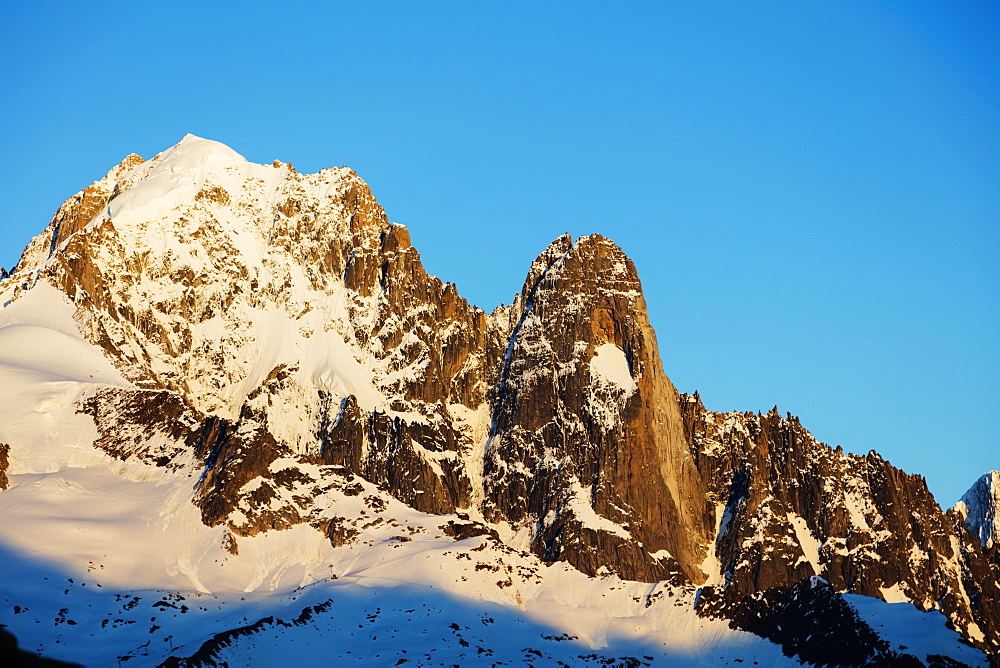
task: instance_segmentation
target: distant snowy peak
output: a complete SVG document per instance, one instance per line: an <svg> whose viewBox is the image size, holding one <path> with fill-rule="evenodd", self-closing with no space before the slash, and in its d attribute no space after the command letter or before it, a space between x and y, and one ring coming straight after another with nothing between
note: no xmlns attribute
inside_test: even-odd
<svg viewBox="0 0 1000 668"><path fill-rule="evenodd" d="M1000 488L1000 471L993 470L981 476L954 507L963 516L966 526L971 533L978 538L984 548L990 549L1000 543Z"/></svg>

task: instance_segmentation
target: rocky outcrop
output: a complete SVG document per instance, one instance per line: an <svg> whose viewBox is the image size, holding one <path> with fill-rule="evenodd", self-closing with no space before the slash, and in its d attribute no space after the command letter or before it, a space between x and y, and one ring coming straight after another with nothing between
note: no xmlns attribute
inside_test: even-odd
<svg viewBox="0 0 1000 668"><path fill-rule="evenodd" d="M117 459L136 460L195 477L192 498L207 526L226 525L225 549L237 556L239 538L306 523L339 546L356 537L355 519L337 510L343 499L361 498L378 513L388 495L424 513L460 513L465 523L445 522L442 531L456 538L487 534L513 541L549 562L563 560L584 572L650 582L673 580L701 590L699 610L774 639L804 658L819 657L831 633L787 623L807 608L828 607L838 634L865 635L837 602L836 592L851 592L943 611L968 640L998 656L1000 645L1000 588L997 584L996 495L976 493L954 512L942 513L921 478L897 470L873 452L862 458L819 444L792 415L710 412L696 396L680 395L664 373L635 266L614 243L598 235L558 238L533 262L515 302L487 314L460 297L454 285L427 274L405 227L391 223L366 184L346 167L303 176L286 164L252 165L223 145L190 137L149 162L132 155L99 181L66 202L0 287L4 300L21 298L40 279L59 287L74 304L83 335L104 350L133 387L99 387L79 404L98 426L95 446ZM890 657L876 641L864 642L824 661ZM0 488L6 487L7 446L0 445Z"/></svg>
<svg viewBox="0 0 1000 668"><path fill-rule="evenodd" d="M268 628L301 626L306 624L317 614L326 612L333 606L333 601L327 601L313 606L306 607L297 618L290 621L285 621L279 618L265 617L252 624L217 633L203 643L195 653L187 657L171 657L160 663L158 668L194 668L220 665L218 658L218 653L242 636L251 636Z"/></svg>
<svg viewBox="0 0 1000 668"><path fill-rule="evenodd" d="M9 445L0 442L0 490L4 490L8 488L9 482L6 473L7 468L9 464L8 458L9 456Z"/></svg>
<svg viewBox="0 0 1000 668"><path fill-rule="evenodd" d="M558 239L536 260L515 303L506 312L510 334L493 397L492 426L484 460L484 507L487 519L538 527L531 547L546 560L564 559L591 575L606 567L626 578L650 581L667 579L678 567L692 581L702 578L698 568L710 531L699 474L685 445L676 391L664 374L634 266L616 245L596 234L573 242L568 236Z"/></svg>
<svg viewBox="0 0 1000 668"><path fill-rule="evenodd" d="M78 412L88 414L93 418L99 434L93 445L115 458L125 460L133 458L148 464L179 469L186 455L191 454L203 460L205 456L205 440L217 429L218 421L207 419L190 409L180 397L165 391L123 390L119 388L103 388L86 398L78 408Z"/></svg>
<svg viewBox="0 0 1000 668"><path fill-rule="evenodd" d="M967 638L995 655L1000 648L1000 589L980 546L970 537L956 514L941 511L920 476L905 475L872 451L864 458L818 443L791 414L781 418L776 408L765 415L746 413L714 413L706 410L697 396L683 396L682 404L686 433L698 466L710 481L709 498L715 505L718 527L714 551L718 572L709 585L728 611L735 611L758 592L794 585L807 577L820 576L837 591L877 597L889 602L908 601L922 610L941 609Z"/></svg>
<svg viewBox="0 0 1000 668"><path fill-rule="evenodd" d="M747 596L734 605L724 605L713 590L703 591L699 599L699 611L703 614L726 616L732 620L732 626L762 636L782 646L785 654L821 666L924 666L912 655L900 655L861 619L857 613L821 578L813 576L791 585L772 587Z"/></svg>
<svg viewBox="0 0 1000 668"><path fill-rule="evenodd" d="M408 505L424 512L440 514L449 513L468 506L471 494L470 484L459 452L464 436L449 423L410 422L378 412L368 413L360 410L352 396L339 402L336 415L325 421L319 435L322 440L321 460L326 464L341 467L374 483Z"/></svg>

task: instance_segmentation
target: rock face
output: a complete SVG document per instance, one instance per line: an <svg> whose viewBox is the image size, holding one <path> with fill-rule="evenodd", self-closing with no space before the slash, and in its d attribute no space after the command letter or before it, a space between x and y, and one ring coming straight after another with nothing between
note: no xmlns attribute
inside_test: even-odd
<svg viewBox="0 0 1000 668"><path fill-rule="evenodd" d="M699 569L712 528L704 510L704 485L684 442L677 392L664 374L634 266L614 244L596 234L573 242L568 236L558 239L536 260L515 303L507 311L508 342L493 395L492 426L484 459L484 509L488 520L538 526L530 546L549 561L563 558L590 575L605 566L631 579L654 581L666 579L679 568L690 581L704 577Z"/></svg>
<svg viewBox="0 0 1000 668"><path fill-rule="evenodd" d="M193 458L202 468L191 498L207 526L226 526L226 549L236 555L240 538L308 523L336 545L350 544L361 518L339 514L329 495L359 496L372 509L385 502L365 492L373 486L419 511L436 514L460 512L469 525L446 524L455 536L488 534L550 562L562 560L591 576L613 572L625 579L701 587L702 614L723 616L816 660L819 645L773 631L797 611L787 592L810 592L816 606L846 591L943 611L970 642L996 655L1000 652L1000 589L997 585L996 474L957 511L941 512L920 477L903 474L873 452L862 458L821 445L792 416L710 412L696 396L679 395L664 372L634 265L614 243L598 235L557 238L532 264L516 301L489 314L461 299L454 286L426 273L404 227L390 223L365 183L346 167L303 176L287 164L253 165L222 144L191 137L148 162L131 155L101 180L67 201L0 286L0 304L29 298L38 280L56 286L74 306L80 332L103 351L131 386L101 387L76 406L97 425L94 446L121 460L135 459L174 471ZM0 488L5 487L8 458L18 458L17 442L0 446ZM864 623L838 612L848 635ZM864 647L864 659L885 650L874 641Z"/></svg>
<svg viewBox="0 0 1000 668"><path fill-rule="evenodd" d="M758 593L793 585L808 577L819 576L837 591L876 597L891 602L907 601L922 610L941 609L967 638L996 654L1000 635L1000 586L981 545L971 536L955 511L943 512L931 496L922 477L903 474L873 451L863 458L818 443L791 414L781 418L776 408L767 414L707 412L696 394L682 399L685 430L699 468L711 482L709 498L715 504L718 523L709 593L718 600L711 612L735 615Z"/></svg>
<svg viewBox="0 0 1000 668"><path fill-rule="evenodd" d="M990 471L984 475L972 486L955 506L955 510L963 519L968 530L979 542L988 558L996 567L1000 568L1000 471Z"/></svg>
<svg viewBox="0 0 1000 668"><path fill-rule="evenodd" d="M3 443L0 443L0 490L6 489L8 485L8 480L6 474L6 470L8 466L8 462L9 446Z"/></svg>

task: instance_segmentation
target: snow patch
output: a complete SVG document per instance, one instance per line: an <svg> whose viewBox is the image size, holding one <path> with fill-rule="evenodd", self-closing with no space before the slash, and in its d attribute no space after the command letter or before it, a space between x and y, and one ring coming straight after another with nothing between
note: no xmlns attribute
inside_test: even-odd
<svg viewBox="0 0 1000 668"><path fill-rule="evenodd" d="M613 343L605 343L595 349L595 354L590 363L590 370L593 378L597 378L617 386L628 394L632 393L636 390L637 386L631 374L629 363L625 353Z"/></svg>
<svg viewBox="0 0 1000 668"><path fill-rule="evenodd" d="M911 603L910 599L906 592L905 588L898 582L890 587L879 587L883 599L888 603Z"/></svg>
<svg viewBox="0 0 1000 668"><path fill-rule="evenodd" d="M803 517L791 512L787 512L787 518L794 531L796 538L805 558L811 565L815 575L821 575L822 571L822 567L820 559L820 554L821 542L815 538Z"/></svg>
<svg viewBox="0 0 1000 668"><path fill-rule="evenodd" d="M85 466L102 460L103 456L91 447L98 433L91 417L78 412L79 402L100 386L131 387L99 349L82 338L73 319L74 308L63 294L47 283L40 282L0 312L0 442L10 445L9 474L54 472L63 467Z"/></svg>
<svg viewBox="0 0 1000 668"><path fill-rule="evenodd" d="M590 493L588 489L583 487L578 481L574 481L571 490L571 495L566 506L584 527L597 531L603 531L627 539L632 539L631 535L625 527L597 514L589 500Z"/></svg>
<svg viewBox="0 0 1000 668"><path fill-rule="evenodd" d="M727 504L715 504L715 539L708 547L705 558L699 568L706 574L706 579L701 586L710 586L723 584L724 580L721 563L718 557L718 545L727 530L731 519L730 510Z"/></svg>

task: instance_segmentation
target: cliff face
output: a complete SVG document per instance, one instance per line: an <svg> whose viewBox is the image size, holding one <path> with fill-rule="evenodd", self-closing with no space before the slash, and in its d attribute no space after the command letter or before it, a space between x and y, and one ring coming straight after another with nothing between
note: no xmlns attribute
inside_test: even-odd
<svg viewBox="0 0 1000 668"><path fill-rule="evenodd" d="M519 297L508 312L510 333L491 407L493 420L484 461L484 508L488 520L539 527L531 541L532 549L549 561L563 558L590 575L607 566L627 578L649 581L665 580L678 568L693 582L704 577L699 569L710 532L701 478L685 445L676 390L664 374L633 264L614 244L596 234L573 243L568 236L555 241L534 263Z"/></svg>
<svg viewBox="0 0 1000 668"><path fill-rule="evenodd" d="M990 471L977 480L956 505L954 510L961 516L968 531L976 538L994 567L1000 570L1000 471Z"/></svg>
<svg viewBox="0 0 1000 668"><path fill-rule="evenodd" d="M995 544L969 533L984 525L976 511L942 513L919 478L896 470L874 453L858 458L820 444L791 416L707 412L697 396L679 395L664 372L634 265L614 243L598 235L557 239L535 260L514 303L488 314L461 299L454 286L426 273L404 227L390 223L365 183L346 167L302 176L288 164L252 165L223 145L192 137L147 162L134 155L66 203L0 286L0 303L28 299L39 281L55 286L72 302L79 330L109 358L128 383L101 386L78 401L77 412L94 419L96 447L115 457L180 471L194 461L201 470L191 497L207 526L226 526L226 549L237 555L241 538L308 523L336 545L348 544L368 518L344 512L331 498L360 497L372 512L385 505L373 488L427 514L459 513L477 524L449 525L456 536L489 533L548 562L565 561L584 573L701 588L699 609L768 635L748 620L767 618L779 628L789 616L786 592L812 591L820 602L845 591L942 610L969 641L994 653L1000 648L1000 605ZM20 455L14 442L0 446L0 488L6 486L5 468Z"/></svg>
<svg viewBox="0 0 1000 668"><path fill-rule="evenodd" d="M836 591L876 597L891 602L908 602L923 610L942 610L966 638L994 653L1000 648L1000 588L983 547L968 531L955 511L943 512L932 497L922 477L902 473L873 451L863 458L818 443L793 416L781 417L776 408L765 415L706 411L698 396L682 396L685 431L698 467L710 482L708 496L715 505L719 524L714 548L715 569L706 592L709 612L737 616L756 593L789 586L814 575L823 578Z"/></svg>

